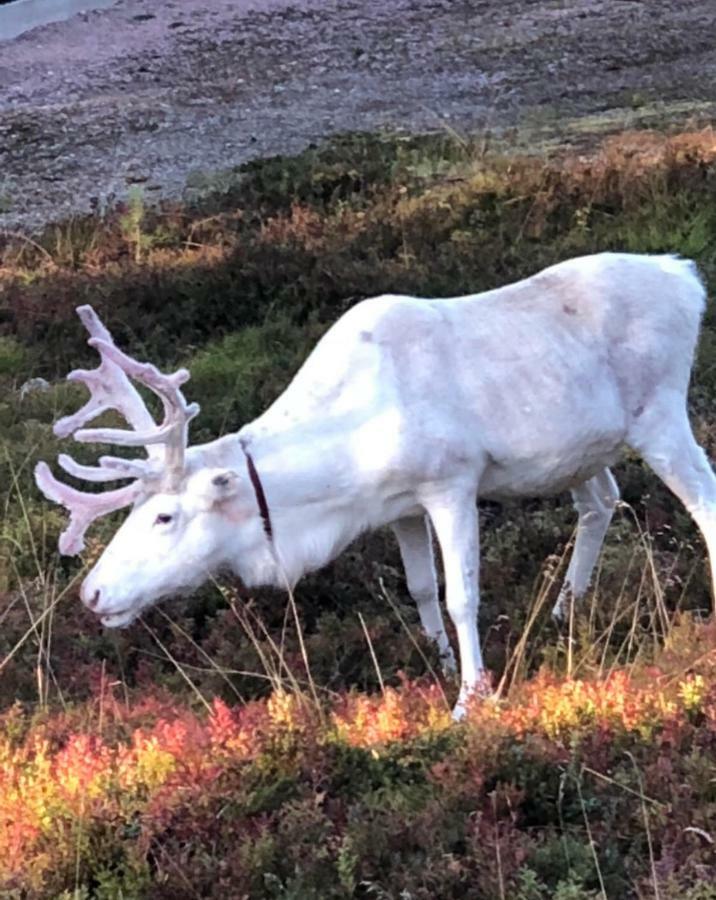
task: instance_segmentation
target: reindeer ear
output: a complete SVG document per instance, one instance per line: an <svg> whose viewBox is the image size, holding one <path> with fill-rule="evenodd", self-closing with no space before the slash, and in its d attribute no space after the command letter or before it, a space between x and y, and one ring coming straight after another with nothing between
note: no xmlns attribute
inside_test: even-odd
<svg viewBox="0 0 716 900"><path fill-rule="evenodd" d="M228 469L213 468L200 471L194 477L189 479L186 490L183 496L183 503L188 510L209 511L213 509L224 514L231 513L236 504L230 502L239 495L242 489L246 490L246 482L235 471Z"/></svg>
<svg viewBox="0 0 716 900"><path fill-rule="evenodd" d="M232 470L222 470L215 473L210 479L208 486L208 492L210 499L214 502L221 502L234 496L238 493L240 486L240 479L236 472Z"/></svg>

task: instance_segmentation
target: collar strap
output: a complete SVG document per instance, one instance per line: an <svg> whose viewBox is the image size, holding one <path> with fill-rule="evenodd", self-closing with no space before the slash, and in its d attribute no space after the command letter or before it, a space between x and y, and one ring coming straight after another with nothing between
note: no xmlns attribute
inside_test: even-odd
<svg viewBox="0 0 716 900"><path fill-rule="evenodd" d="M245 440L241 439L240 444L246 459L248 475L252 485L261 517L264 531L269 542L273 545L273 530L270 513L262 483L251 454L247 448L247 444Z"/></svg>

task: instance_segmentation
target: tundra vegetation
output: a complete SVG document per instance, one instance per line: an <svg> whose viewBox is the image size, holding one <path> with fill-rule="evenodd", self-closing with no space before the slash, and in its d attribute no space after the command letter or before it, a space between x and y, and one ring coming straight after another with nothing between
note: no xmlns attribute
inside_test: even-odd
<svg viewBox="0 0 716 900"><path fill-rule="evenodd" d="M272 591L250 593L227 579L152 610L126 632L105 632L76 598L83 565L55 554L64 513L41 499L32 479L34 463L58 454L50 423L78 406L82 390L58 380L67 370L94 362L73 309L91 302L122 346L161 365L190 367L187 396L203 406L191 440L208 440L256 416L279 393L327 325L358 299L387 291L432 296L475 292L513 281L563 258L606 249L679 253L696 260L709 289L716 285L716 135L703 131L666 136L645 132L619 135L583 157L571 150L524 158L451 136L348 135L289 159L265 159L191 188L184 202L149 210L139 192L113 210L58 224L31 239L5 233L0 244L0 888L6 898L408 898L713 900L716 896L716 639L704 546L683 508L638 460L628 457L617 469L623 500L611 527L593 590L561 629L550 618L575 523L567 500L483 506L482 627L485 660L500 688L500 702L474 702L460 725L449 718L458 687L440 673L437 649L422 637L389 535L367 535L327 569L301 582L293 598ZM713 459L716 446L716 313L708 306L690 400L697 438ZM97 522L83 564L95 560L117 523ZM90 463L95 450L77 446L76 457Z"/></svg>

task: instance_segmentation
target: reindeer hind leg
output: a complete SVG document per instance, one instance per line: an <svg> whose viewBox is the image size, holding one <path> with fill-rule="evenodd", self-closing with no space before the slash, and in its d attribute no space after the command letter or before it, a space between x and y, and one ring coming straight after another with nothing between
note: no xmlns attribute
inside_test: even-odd
<svg viewBox="0 0 716 900"><path fill-rule="evenodd" d="M416 603L424 632L437 643L440 653L443 670L449 674L456 672L455 658L447 636L439 602L438 587L434 561L434 554L429 524L425 515L398 520L391 526L397 538L405 572L409 593Z"/></svg>
<svg viewBox="0 0 716 900"><path fill-rule="evenodd" d="M710 564L712 596L716 596L716 477L703 449L697 442L693 434L683 401L671 415L663 415L664 404L661 408L662 415L653 417L652 421L641 424L632 444L641 454L645 461L684 505L701 531L707 547Z"/></svg>
<svg viewBox="0 0 716 900"><path fill-rule="evenodd" d="M606 468L572 491L573 503L579 515L575 543L562 588L552 614L558 621L564 618L570 600L580 598L587 590L594 568L599 557L615 506L619 499L619 489L610 470Z"/></svg>

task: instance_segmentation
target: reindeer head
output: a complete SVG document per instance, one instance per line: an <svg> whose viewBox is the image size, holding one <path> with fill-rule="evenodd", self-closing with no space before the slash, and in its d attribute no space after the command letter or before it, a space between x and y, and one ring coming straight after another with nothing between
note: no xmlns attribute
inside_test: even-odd
<svg viewBox="0 0 716 900"><path fill-rule="evenodd" d="M70 475L93 482L132 479L128 486L100 493L85 493L56 480L46 463L39 462L34 473L38 485L47 498L66 507L70 513L70 522L58 541L61 554L75 555L83 549L85 531L94 519L126 506L134 507L80 588L82 600L108 626L128 625L142 610L162 597L196 586L223 564L227 509L239 489L239 478L231 471L190 465L187 456L188 423L199 411L197 404L187 404L180 388L190 377L185 368L164 376L151 364L137 362L115 347L110 334L90 306L78 307L78 314L91 336L89 342L100 354L101 363L95 370L74 370L67 379L84 383L90 391L90 399L79 411L58 421L53 428L58 438L73 435L76 441L106 443L145 448L147 457L138 461L103 455L97 467L81 465L65 454L58 456L59 465ZM165 418L158 426L129 378L146 386L161 399ZM88 429L81 427L107 410L117 410L133 428L129 429L99 428Z"/></svg>

